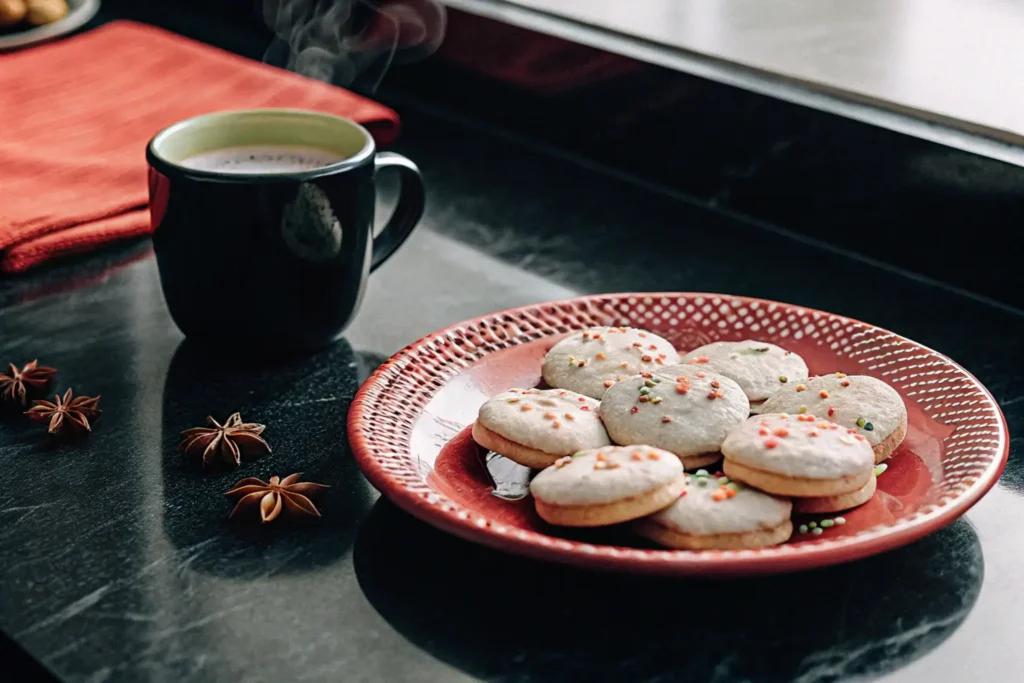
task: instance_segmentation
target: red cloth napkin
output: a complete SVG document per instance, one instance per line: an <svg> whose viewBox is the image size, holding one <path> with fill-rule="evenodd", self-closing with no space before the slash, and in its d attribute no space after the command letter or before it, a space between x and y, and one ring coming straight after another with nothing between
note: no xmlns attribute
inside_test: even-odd
<svg viewBox="0 0 1024 683"><path fill-rule="evenodd" d="M266 107L285 107L318 110L352 118L367 126L381 145L391 142L400 129L396 112L350 92L198 43L153 27L127 22L116 22L64 41L0 56L0 271L18 273L58 256L86 251L111 241L149 233L145 144L159 129L185 118L212 111Z"/></svg>

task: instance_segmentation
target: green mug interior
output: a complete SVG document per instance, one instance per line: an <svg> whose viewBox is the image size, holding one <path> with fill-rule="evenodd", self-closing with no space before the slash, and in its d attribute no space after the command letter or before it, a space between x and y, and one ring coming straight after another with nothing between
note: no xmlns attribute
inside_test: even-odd
<svg viewBox="0 0 1024 683"><path fill-rule="evenodd" d="M261 109L206 114L176 123L157 134L150 143L150 150L157 158L174 165L179 165L185 160L196 155L230 147L276 145L313 147L337 154L345 158L330 168L358 163L374 153L373 139L363 127L351 120L318 112L284 109ZM295 172L284 172L286 176Z"/></svg>

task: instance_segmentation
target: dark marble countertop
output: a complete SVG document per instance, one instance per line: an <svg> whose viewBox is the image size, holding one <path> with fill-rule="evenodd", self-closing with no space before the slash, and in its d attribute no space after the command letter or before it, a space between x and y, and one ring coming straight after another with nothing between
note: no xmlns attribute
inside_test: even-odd
<svg viewBox="0 0 1024 683"><path fill-rule="evenodd" d="M0 359L39 359L60 369L59 384L103 396L104 414L91 438L78 445L50 446L37 424L0 420L0 630L62 681L545 681L831 681L862 677L908 682L1020 681L1024 601L1019 569L1024 556L1024 470L1020 436L1024 431L1024 315L719 214L426 114L403 110L406 130L398 149L420 162L431 193L425 223L403 249L373 276L361 313L342 341L315 356L259 369L211 365L185 343L167 315L147 245L142 242L0 284ZM914 545L854 564L794 575L734 581L681 581L589 573L512 557L447 536L397 510L370 487L353 462L345 435L345 414L359 384L387 355L436 328L495 309L589 292L675 289L755 295L830 310L895 330L954 358L978 376L1001 402L1013 435L1011 459L1002 480L965 518ZM296 472L331 485L318 524L248 529L229 524L223 491L239 477ZM234 410L266 425L276 452L235 474L200 474L174 451L180 430Z"/></svg>

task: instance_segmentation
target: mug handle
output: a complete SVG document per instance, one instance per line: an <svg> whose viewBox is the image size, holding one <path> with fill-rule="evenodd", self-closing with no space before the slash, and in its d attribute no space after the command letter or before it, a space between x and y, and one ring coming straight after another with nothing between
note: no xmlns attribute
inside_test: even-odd
<svg viewBox="0 0 1024 683"><path fill-rule="evenodd" d="M380 152L375 159L375 174L386 168L395 168L399 171L401 187L398 201L393 213L383 229L373 240L372 257L370 271L375 270L386 261L409 236L423 215L425 207L425 187L419 170L415 163L400 154L389 152Z"/></svg>

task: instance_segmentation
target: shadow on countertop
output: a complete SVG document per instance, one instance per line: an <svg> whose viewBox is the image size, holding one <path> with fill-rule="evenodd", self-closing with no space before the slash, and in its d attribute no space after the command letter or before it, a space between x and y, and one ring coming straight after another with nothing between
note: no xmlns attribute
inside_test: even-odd
<svg viewBox="0 0 1024 683"><path fill-rule="evenodd" d="M397 631L434 656L484 680L584 681L756 680L762 683L797 680L830 681L888 672L904 666L937 647L964 621L979 596L984 567L979 538L964 519L908 548L850 564L805 573L742 580L716 581L620 576L549 565L474 546L434 530L382 500L375 505L356 540L353 559L359 584L371 604ZM445 557L459 557L459 563L445 562Z"/></svg>

